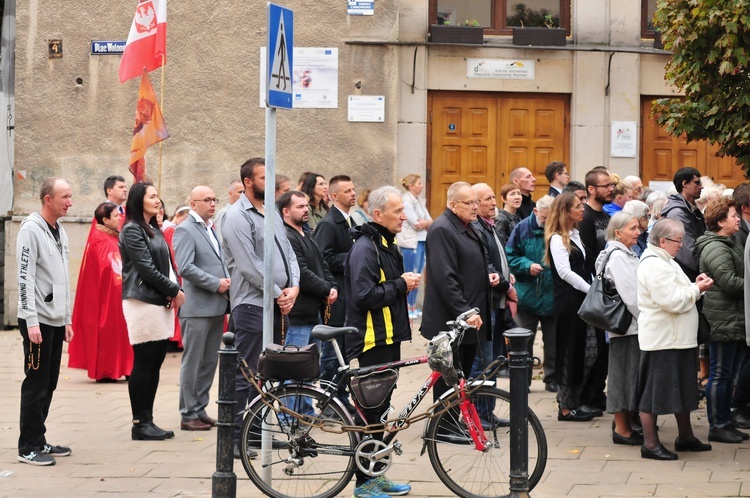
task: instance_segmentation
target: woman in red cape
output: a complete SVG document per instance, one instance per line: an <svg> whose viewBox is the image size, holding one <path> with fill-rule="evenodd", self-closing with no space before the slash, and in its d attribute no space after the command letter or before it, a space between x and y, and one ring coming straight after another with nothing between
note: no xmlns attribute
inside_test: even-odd
<svg viewBox="0 0 750 498"><path fill-rule="evenodd" d="M129 342L127 328L122 309L122 283L121 270L122 266L118 243L120 215L116 205L106 201L95 209L95 223L91 229L82 260L72 319L76 334L69 347L69 367L86 369L89 377L99 382L112 382L124 376L129 376L133 365L133 349Z"/></svg>

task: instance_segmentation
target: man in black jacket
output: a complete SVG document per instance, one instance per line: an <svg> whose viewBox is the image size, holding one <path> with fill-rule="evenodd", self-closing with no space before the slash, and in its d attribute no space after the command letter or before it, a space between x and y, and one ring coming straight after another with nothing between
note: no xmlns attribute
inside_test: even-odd
<svg viewBox="0 0 750 498"><path fill-rule="evenodd" d="M346 341L348 359L358 358L360 367L401 360L400 343L411 339L411 329L408 314L406 294L418 286L420 275L412 272L404 272L403 260L394 239L406 218L400 192L396 187L384 186L371 192L368 201L368 210L373 222L350 230L356 240L344 265L345 279L345 291L348 297L346 305L346 324L358 328L358 336L349 336ZM412 488L408 485L395 483L382 476L372 479L358 470L356 474L356 486L353 497L374 497L406 494ZM390 406L390 395L380 407L363 411L367 423L377 423Z"/></svg>
<svg viewBox="0 0 750 498"><path fill-rule="evenodd" d="M333 203L327 214L317 225L314 232L314 236L323 254L325 260L340 289L344 289L344 263L353 243L349 228L356 225L349 215L350 208L356 203L356 194L353 183L350 177L343 175L337 175L330 179L329 190ZM325 342L322 347L321 356L321 378L325 380L332 380L339 367L337 358L330 342ZM346 311L346 297L343 292L331 307L330 316L326 323L332 326L344 326ZM353 407L349 401L346 393L343 389L338 396L350 412L354 413ZM344 337L337 338L341 350L345 351L345 344Z"/></svg>
<svg viewBox="0 0 750 498"><path fill-rule="evenodd" d="M300 270L300 292L289 315L291 323L287 332L285 344L303 346L309 343L311 329L321 322L321 309L331 305L338 299L338 285L330 271L316 242L309 231L305 229L309 214L309 208L305 194L297 191L287 191L280 196L276 203L277 208L282 215L289 240L296 255Z"/></svg>
<svg viewBox="0 0 750 498"><path fill-rule="evenodd" d="M447 193L448 207L432 224L426 240L426 272L429 276L426 283L421 333L426 339L431 339L441 331L446 330L446 322L475 307L480 308L480 313L466 321L477 328L478 334L470 331L465 334L454 358L454 364L468 374L474 360L478 338L491 339L491 314L490 281L488 274L487 257L480 237L470 224L477 219L478 205L477 195L467 182L457 182L450 186ZM436 382L433 390L434 400L449 389L442 378Z"/></svg>

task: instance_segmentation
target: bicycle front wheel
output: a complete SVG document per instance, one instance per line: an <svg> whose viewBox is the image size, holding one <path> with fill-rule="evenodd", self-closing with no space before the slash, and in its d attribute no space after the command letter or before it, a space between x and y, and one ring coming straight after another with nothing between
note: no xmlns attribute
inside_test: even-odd
<svg viewBox="0 0 750 498"><path fill-rule="evenodd" d="M243 465L251 481L266 495L277 498L299 498L303 497L326 498L333 497L342 491L351 480L355 469L354 450L358 441L355 432L336 433L303 424L300 420L279 411L281 405L307 417L340 421L347 425L351 424L349 414L315 387L302 384L281 384L268 391L278 400L268 399L273 408L268 407L261 399L255 399L244 419L240 445ZM273 445L267 465L263 465L260 447L261 428L264 421L273 437ZM253 462L247 457L248 450L258 452L258 457ZM270 474L268 481L264 480L264 474ZM328 405L322 410L325 401L329 401Z"/></svg>
<svg viewBox="0 0 750 498"><path fill-rule="evenodd" d="M478 411L486 435L492 445L485 453L477 450L457 408L450 409L430 421L426 433L426 444L431 464L441 481L452 491L462 498L481 498L505 496L509 494L510 460L510 410L509 393L491 386L481 386L469 396ZM547 458L547 444L544 432L536 415L529 409L528 414L528 452L529 490L533 489L543 474Z"/></svg>

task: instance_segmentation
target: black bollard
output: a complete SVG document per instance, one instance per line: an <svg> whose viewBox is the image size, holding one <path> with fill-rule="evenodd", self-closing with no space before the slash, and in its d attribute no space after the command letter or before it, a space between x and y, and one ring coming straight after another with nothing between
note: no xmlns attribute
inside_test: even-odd
<svg viewBox="0 0 750 498"><path fill-rule="evenodd" d="M233 470L233 441L236 399L235 391L236 387L237 363L238 351L234 348L235 336L233 332L226 332L222 338L224 346L219 352L219 387L217 431L217 441L216 470L212 476L212 498L236 498L236 476Z"/></svg>
<svg viewBox="0 0 750 498"><path fill-rule="evenodd" d="M528 457L528 425L527 421L528 407L528 387L530 363L529 354L529 342L533 335L531 331L521 328L514 328L505 331L504 335L510 343L509 359L510 379L510 477L509 482L510 498L530 497L529 490Z"/></svg>

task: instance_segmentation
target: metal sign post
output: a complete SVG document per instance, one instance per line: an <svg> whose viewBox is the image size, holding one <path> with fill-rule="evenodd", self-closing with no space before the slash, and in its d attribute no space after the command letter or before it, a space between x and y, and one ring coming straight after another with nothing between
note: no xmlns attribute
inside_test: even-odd
<svg viewBox="0 0 750 498"><path fill-rule="evenodd" d="M265 195L264 257L263 342L264 346L273 342L274 304L273 258L276 245L274 241L275 215L276 136L276 108L292 109L293 55L293 11L268 2L267 18L267 44L266 92L265 155L266 166ZM271 477L270 457L272 446L272 439L264 419L261 441L261 463L264 468L262 474L264 481L270 483Z"/></svg>

